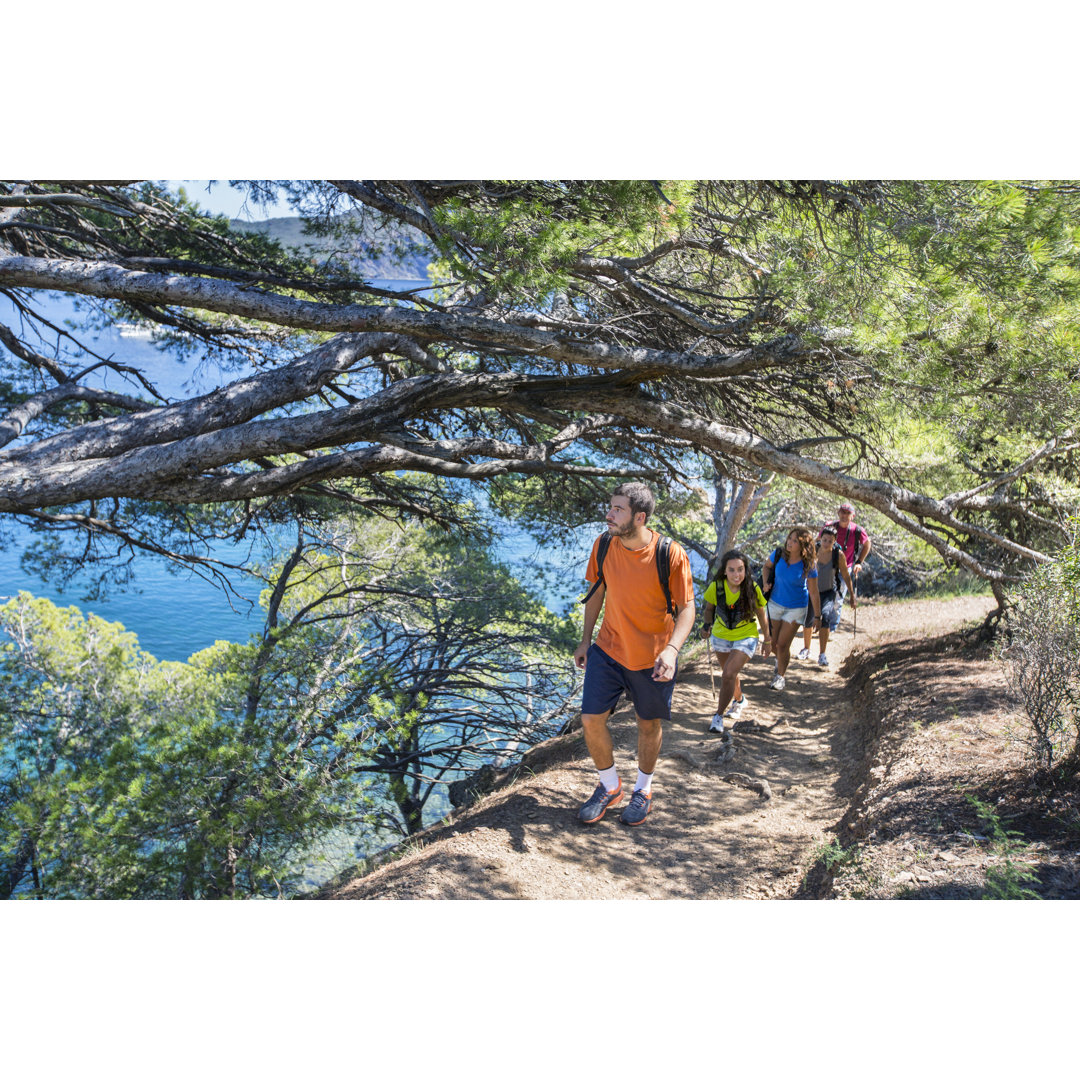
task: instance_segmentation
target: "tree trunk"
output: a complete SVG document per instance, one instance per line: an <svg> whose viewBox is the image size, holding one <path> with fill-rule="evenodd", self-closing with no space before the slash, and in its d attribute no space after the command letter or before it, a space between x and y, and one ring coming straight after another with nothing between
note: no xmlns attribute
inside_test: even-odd
<svg viewBox="0 0 1080 1080"><path fill-rule="evenodd" d="M757 480L736 483L719 472L713 474L716 496L713 509L713 519L717 534L716 546L707 571L707 580L712 580L718 573L723 554L732 549L739 531L756 510L771 484L774 474L763 470Z"/></svg>
<svg viewBox="0 0 1080 1080"><path fill-rule="evenodd" d="M991 581L991 588L995 599L997 603L997 607L989 612L980 627L978 633L978 641L992 641L999 631L1008 606L1008 601L1004 585L998 581Z"/></svg>

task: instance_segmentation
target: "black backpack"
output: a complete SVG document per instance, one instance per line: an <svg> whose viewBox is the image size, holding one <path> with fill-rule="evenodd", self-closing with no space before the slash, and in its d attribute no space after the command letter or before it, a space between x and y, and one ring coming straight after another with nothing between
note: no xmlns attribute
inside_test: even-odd
<svg viewBox="0 0 1080 1080"><path fill-rule="evenodd" d="M765 562L763 562L757 573L755 580L757 585L760 589L767 600L770 598L773 586L775 583L775 567L779 558L783 558L783 549L780 547L775 548L770 557L774 567L773 579L766 589L763 575Z"/></svg>
<svg viewBox="0 0 1080 1080"><path fill-rule="evenodd" d="M656 557L656 563L659 580L666 602L667 613L675 616L676 610L672 602L669 584L670 568L670 552L671 538L659 536ZM580 603L586 604L602 582L605 584L603 574L603 565L611 540L611 532L605 532L599 539L597 555L598 578Z"/></svg>
<svg viewBox="0 0 1080 1080"><path fill-rule="evenodd" d="M753 609L747 617L740 618L736 613L739 601L737 597L734 605L728 605L726 599L725 583L719 576L712 581L716 588L717 602L714 606L715 610L715 617L729 630L733 630L737 626L753 618ZM751 577L751 585L760 588L760 582L756 582Z"/></svg>

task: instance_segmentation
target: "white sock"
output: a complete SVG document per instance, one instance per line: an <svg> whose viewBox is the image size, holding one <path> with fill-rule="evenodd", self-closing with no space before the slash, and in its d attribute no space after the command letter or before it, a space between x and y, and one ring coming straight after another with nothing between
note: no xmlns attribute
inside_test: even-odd
<svg viewBox="0 0 1080 1080"><path fill-rule="evenodd" d="M616 766L614 765L606 770L598 770L599 778L608 792L614 791L619 785L619 778Z"/></svg>
<svg viewBox="0 0 1080 1080"><path fill-rule="evenodd" d="M646 793L650 793L651 785L653 774L645 774L639 768L637 779L634 790Z"/></svg>

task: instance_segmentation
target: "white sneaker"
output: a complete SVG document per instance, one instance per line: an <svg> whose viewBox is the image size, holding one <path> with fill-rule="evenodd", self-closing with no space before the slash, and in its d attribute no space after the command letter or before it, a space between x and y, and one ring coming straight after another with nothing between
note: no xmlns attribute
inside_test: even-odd
<svg viewBox="0 0 1080 1080"><path fill-rule="evenodd" d="M805 660L809 658L810 654L810 650L805 647L799 651L797 655L797 659L801 660Z"/></svg>
<svg viewBox="0 0 1080 1080"><path fill-rule="evenodd" d="M724 730L724 719L718 714L714 714L708 730L712 732L723 734Z"/></svg>
<svg viewBox="0 0 1080 1080"><path fill-rule="evenodd" d="M826 654L823 653L819 655L818 661L818 665L822 667L829 667L829 662L828 658Z"/></svg>
<svg viewBox="0 0 1080 1080"><path fill-rule="evenodd" d="M781 674L776 674L773 679L770 688L774 690L783 690L785 686L785 679Z"/></svg>
<svg viewBox="0 0 1080 1080"><path fill-rule="evenodd" d="M746 704L744 696L742 699L733 699L724 714L725 717L729 717L734 720L738 718Z"/></svg>

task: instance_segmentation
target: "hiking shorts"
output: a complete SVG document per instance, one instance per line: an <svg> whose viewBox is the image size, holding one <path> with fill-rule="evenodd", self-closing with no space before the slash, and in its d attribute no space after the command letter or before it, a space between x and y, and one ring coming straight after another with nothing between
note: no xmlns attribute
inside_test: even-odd
<svg viewBox="0 0 1080 1080"><path fill-rule="evenodd" d="M752 636L733 640L711 636L710 640L713 651L718 654L725 655L732 651L739 651L744 653L752 659L756 652L758 644L758 638L756 634Z"/></svg>
<svg viewBox="0 0 1080 1080"><path fill-rule="evenodd" d="M615 709L623 692L630 698L638 717L648 720L656 719L669 720L674 686L678 671L677 660L675 677L667 681L654 681L652 677L653 668L633 670L621 666L593 643L587 651L582 704L582 714L602 714Z"/></svg>
<svg viewBox="0 0 1080 1080"><path fill-rule="evenodd" d="M808 609L808 604L801 607L786 607L770 600L767 606L767 610L770 620L775 621L793 622L798 625L805 625Z"/></svg>

